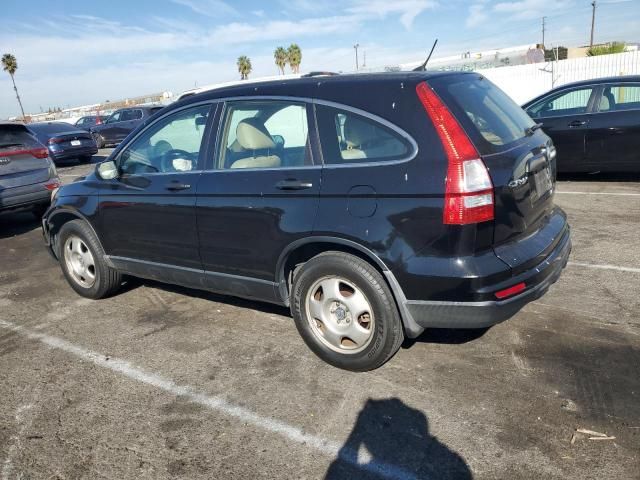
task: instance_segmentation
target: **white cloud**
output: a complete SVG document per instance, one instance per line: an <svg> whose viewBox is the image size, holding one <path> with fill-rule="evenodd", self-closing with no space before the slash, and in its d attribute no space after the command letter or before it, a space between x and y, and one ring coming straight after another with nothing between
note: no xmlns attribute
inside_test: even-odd
<svg viewBox="0 0 640 480"><path fill-rule="evenodd" d="M509 14L510 18L522 20L537 18L574 7L576 1L572 0L518 0L520 1L502 2L495 4L493 8L495 12L500 13Z"/></svg>
<svg viewBox="0 0 640 480"><path fill-rule="evenodd" d="M345 10L348 12L365 17L375 17L384 18L391 14L400 15L400 21L407 30L411 29L415 18L427 9L432 9L438 6L437 2L433 0L355 0L353 5Z"/></svg>
<svg viewBox="0 0 640 480"><path fill-rule="evenodd" d="M221 0L171 0L173 3L190 8L193 12L211 17L216 17L220 15L237 15L238 11L228 4Z"/></svg>
<svg viewBox="0 0 640 480"><path fill-rule="evenodd" d="M486 1L481 1L470 6L468 15L465 23L467 27L472 28L482 24L488 20L490 7L488 6Z"/></svg>

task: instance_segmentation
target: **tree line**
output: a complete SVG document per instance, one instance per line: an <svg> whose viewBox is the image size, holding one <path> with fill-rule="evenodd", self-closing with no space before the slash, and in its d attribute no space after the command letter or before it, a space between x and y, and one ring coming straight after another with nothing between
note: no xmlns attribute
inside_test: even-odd
<svg viewBox="0 0 640 480"><path fill-rule="evenodd" d="M297 44L293 43L287 48L280 46L274 50L274 61L281 74L284 75L287 64L290 66L293 73L299 73L299 70L302 58L301 48ZM250 58L245 55L241 55L237 61L237 66L242 80L247 79L252 70L252 66Z"/></svg>

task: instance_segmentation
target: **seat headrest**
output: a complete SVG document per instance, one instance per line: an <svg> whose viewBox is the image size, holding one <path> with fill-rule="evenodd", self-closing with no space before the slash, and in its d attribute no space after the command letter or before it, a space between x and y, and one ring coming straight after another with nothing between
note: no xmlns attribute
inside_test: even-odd
<svg viewBox="0 0 640 480"><path fill-rule="evenodd" d="M268 131L262 122L255 118L248 118L239 122L236 131L236 137L238 142L243 149L248 150L273 149L276 146Z"/></svg>
<svg viewBox="0 0 640 480"><path fill-rule="evenodd" d="M345 141L349 144L358 146L367 144L378 137L378 133L376 127L371 124L372 123L365 122L355 117L347 116L344 126L344 131Z"/></svg>

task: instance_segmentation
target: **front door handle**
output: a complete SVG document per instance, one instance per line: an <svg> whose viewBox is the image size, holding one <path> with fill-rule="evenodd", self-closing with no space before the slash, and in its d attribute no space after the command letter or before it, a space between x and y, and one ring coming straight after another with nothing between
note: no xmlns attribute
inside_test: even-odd
<svg viewBox="0 0 640 480"><path fill-rule="evenodd" d="M279 182L275 185L277 189L284 190L300 190L312 188L313 184L310 182L301 181L293 179L286 179L288 180L283 180Z"/></svg>
<svg viewBox="0 0 640 480"><path fill-rule="evenodd" d="M190 184L186 184L176 180L169 182L165 187L166 189L172 191L177 191L189 189L191 186Z"/></svg>
<svg viewBox="0 0 640 480"><path fill-rule="evenodd" d="M585 121L579 120L575 120L573 121L572 121L567 125L571 128L580 127L586 125L587 122Z"/></svg>

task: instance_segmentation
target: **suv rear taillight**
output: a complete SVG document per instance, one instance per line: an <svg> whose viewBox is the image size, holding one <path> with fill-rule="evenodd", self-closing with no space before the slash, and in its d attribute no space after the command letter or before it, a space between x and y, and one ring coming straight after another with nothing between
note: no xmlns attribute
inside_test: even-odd
<svg viewBox="0 0 640 480"><path fill-rule="evenodd" d="M444 224L455 224L459 225L477 223L494 219L494 197L493 186L487 169L478 152L461 126L447 107L426 82L422 82L417 85L416 90L418 96L435 127L444 149L448 162L447 176L445 180L445 197L443 219Z"/></svg>
<svg viewBox="0 0 640 480"><path fill-rule="evenodd" d="M11 150L6 152L2 152L1 155L6 157L11 156L15 156L29 154L36 158L43 159L48 157L48 149L41 147L37 147L30 149L21 149Z"/></svg>

